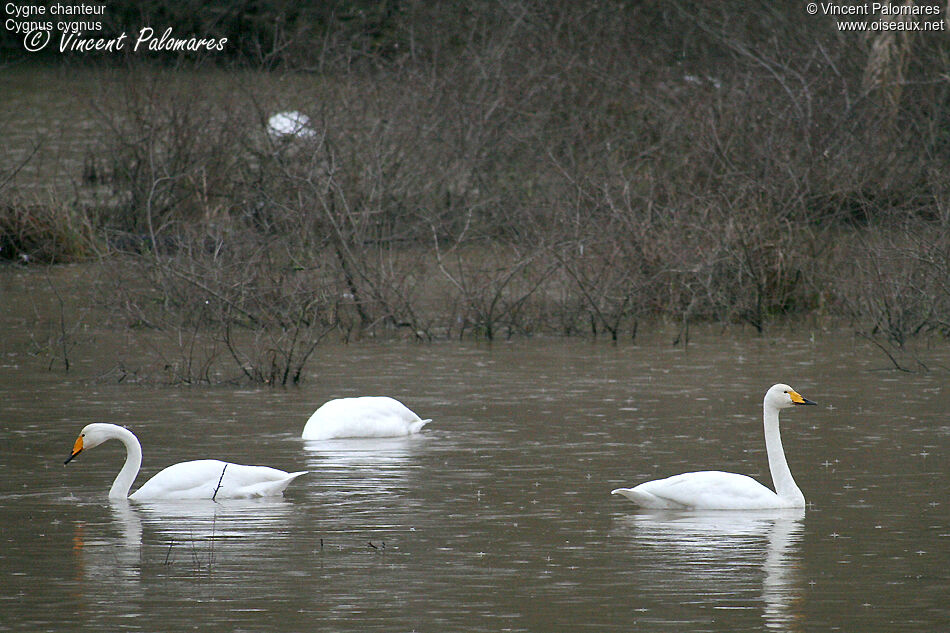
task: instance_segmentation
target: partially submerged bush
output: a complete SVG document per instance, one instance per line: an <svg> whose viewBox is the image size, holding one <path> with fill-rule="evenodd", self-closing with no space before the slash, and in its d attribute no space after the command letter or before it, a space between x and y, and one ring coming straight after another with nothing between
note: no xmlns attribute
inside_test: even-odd
<svg viewBox="0 0 950 633"><path fill-rule="evenodd" d="M917 302L908 293L945 293L946 248L922 242L928 234L946 231L947 116L950 112L946 78L904 54L900 59L901 91L866 78L870 51L795 11L747 12L737 3L681 5L586 3L496 5L439 3L378 15L378 49L356 36L349 54L344 50L354 24L333 31L333 11L327 12L321 60L306 59L308 47L295 45L285 67L319 68L319 73L268 74L256 72L122 73L98 103L103 123L98 178L114 189L116 202L105 210L100 226L124 236L109 243L132 259L115 286L130 322L178 333L182 361L167 363L179 380L213 380L222 362L248 380L283 384L297 381L314 346L326 336L485 337L554 333L633 338L643 320L740 322L763 332L773 320L817 312L855 319L857 327L898 346L920 332L947 336L947 302ZM307 116L307 134L269 134L267 120L283 110ZM465 24L444 41L435 29L413 38L412 11L426 13L438 24ZM927 55L946 61L946 46L927 40Z"/></svg>
<svg viewBox="0 0 950 633"><path fill-rule="evenodd" d="M97 221L87 209L55 202L42 202L38 200L31 203L15 199L0 205L0 260L16 261L22 263L66 263L87 260L95 257L100 247L101 237Z"/></svg>

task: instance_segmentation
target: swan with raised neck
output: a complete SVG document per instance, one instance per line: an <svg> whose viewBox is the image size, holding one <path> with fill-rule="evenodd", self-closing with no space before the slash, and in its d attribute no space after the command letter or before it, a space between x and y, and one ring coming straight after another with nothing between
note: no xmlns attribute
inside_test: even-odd
<svg viewBox="0 0 950 633"><path fill-rule="evenodd" d="M763 418L766 448L770 471L775 488L774 492L746 475L716 471L703 471L686 473L644 483L632 488L613 489L612 494L622 495L642 507L674 509L715 509L742 510L782 508L805 508L805 498L791 474L783 448L780 433L779 410L796 406L815 404L786 384L775 384L767 391L763 400Z"/></svg>
<svg viewBox="0 0 950 633"><path fill-rule="evenodd" d="M135 493L128 495L140 469L142 460L142 448L137 438L130 430L117 425L105 423L93 423L84 427L77 438L71 453L64 463L68 463L85 450L93 448L106 441L114 439L122 442L126 449L126 458L109 491L109 497L115 499L149 500L158 499L206 499L241 498L280 495L289 483L307 471L289 473L281 470L263 466L251 466L209 459L182 462L167 467L146 482Z"/></svg>

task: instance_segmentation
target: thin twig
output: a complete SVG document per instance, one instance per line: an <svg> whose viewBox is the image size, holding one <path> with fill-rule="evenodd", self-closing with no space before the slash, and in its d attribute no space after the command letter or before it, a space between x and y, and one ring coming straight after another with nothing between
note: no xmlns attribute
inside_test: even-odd
<svg viewBox="0 0 950 633"><path fill-rule="evenodd" d="M880 349L890 360L896 369L908 373L914 373L908 369L899 364L899 363L886 347L874 338L863 332L858 332L858 335L872 343Z"/></svg>
<svg viewBox="0 0 950 633"><path fill-rule="evenodd" d="M212 497L212 501L215 501L217 494L221 487L222 483L228 464L226 462L219 478L217 485Z"/></svg>

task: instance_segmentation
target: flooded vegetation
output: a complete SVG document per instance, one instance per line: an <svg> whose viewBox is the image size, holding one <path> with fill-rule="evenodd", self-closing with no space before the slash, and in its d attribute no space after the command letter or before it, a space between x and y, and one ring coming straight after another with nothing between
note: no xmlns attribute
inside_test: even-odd
<svg viewBox="0 0 950 633"><path fill-rule="evenodd" d="M12 262L104 261L100 301L117 327L166 331L192 363L167 379L188 383L227 379L279 385L297 382L321 341L367 338L492 339L545 335L632 339L656 322L675 324L684 343L694 323L720 323L764 332L773 324L831 319L870 339L899 369L927 369L919 340L947 338L950 319L950 212L944 175L947 171L945 42L936 36L894 40L891 32L853 42L802 12L739 11L739 22L729 20L729 4L691 8L575 6L520 8L516 15L486 6L470 11L441 4L361 18L361 28L342 14L322 16L321 57L307 56L305 34L295 34L270 67L242 61L247 38L216 62L182 58L170 67L100 57L73 71L17 65L6 70L3 136L10 141L0 180L0 256ZM419 20L466 26L462 39L412 30Z"/></svg>
<svg viewBox="0 0 950 633"><path fill-rule="evenodd" d="M843 33L829 15L728 3L466 3L328 2L298 9L264 1L251 11L158 2L169 24L138 23L150 8L105 5L98 33L106 40L149 27L175 41L228 40L222 51L141 56L114 50L25 53L11 30L0 32L0 514L1 631L73 630L598 631L934 631L949 621L946 376L950 365L949 47L943 33L885 30L882 20L931 20L923 14L865 16L867 34ZM773 383L789 383L819 405L782 412L780 441L806 507L738 512L645 510L610 492L689 471L741 473L774 490L763 432L763 394ZM112 441L62 467L82 427L101 422L129 427L147 456L132 492L169 464L205 458L305 473L274 498L146 501L107 498L125 451ZM409 437L307 441L300 436L313 411L332 398L391 395L430 423Z"/></svg>

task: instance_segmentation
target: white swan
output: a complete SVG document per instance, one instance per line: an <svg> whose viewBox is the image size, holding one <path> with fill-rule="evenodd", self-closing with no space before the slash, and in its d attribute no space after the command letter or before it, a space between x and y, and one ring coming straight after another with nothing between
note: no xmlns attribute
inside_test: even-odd
<svg viewBox="0 0 950 633"><path fill-rule="evenodd" d="M423 419L399 401L390 397L380 396L365 396L330 400L317 409L308 420L302 434L303 440L323 440L341 438L395 437L410 435L418 432L432 419Z"/></svg>
<svg viewBox="0 0 950 633"><path fill-rule="evenodd" d="M776 384L767 391L763 402L765 439L770 471L775 489L775 493L748 476L716 471L706 471L686 473L641 484L633 488L620 488L613 490L611 494L619 494L646 508L689 509L746 510L781 508L805 508L805 498L795 482L789 469L782 446L779 427L779 410L797 405L815 405L816 403L804 398L788 385Z"/></svg>
<svg viewBox="0 0 950 633"><path fill-rule="evenodd" d="M167 467L155 475L130 496L129 492L141 466L142 456L141 446L135 435L126 428L106 423L92 423L83 428L75 442L71 455L64 463L68 463L85 449L90 449L110 439L117 439L125 445L127 454L125 463L114 481L109 493L110 498L127 498L136 500L245 498L280 495L290 482L307 471L290 473L269 467L243 465L208 459L184 462Z"/></svg>
<svg viewBox="0 0 950 633"><path fill-rule="evenodd" d="M310 118L306 115L297 111L289 111L275 114L268 119L267 130L271 137L275 138L288 137L311 138L316 135L316 131L312 128Z"/></svg>

